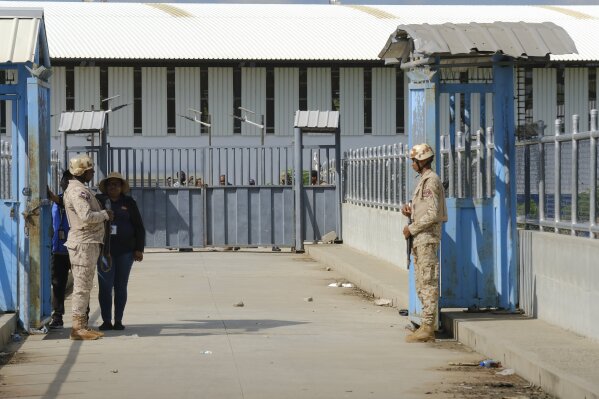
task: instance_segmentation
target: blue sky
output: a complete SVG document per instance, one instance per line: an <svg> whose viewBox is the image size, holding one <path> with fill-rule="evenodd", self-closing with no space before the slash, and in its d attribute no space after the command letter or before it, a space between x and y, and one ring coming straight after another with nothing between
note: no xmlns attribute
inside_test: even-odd
<svg viewBox="0 0 599 399"><path fill-rule="evenodd" d="M485 5L524 5L528 4L541 5L599 5L599 0L495 0L491 1L477 0L406 0L402 1L394 0L341 0L341 4L360 4L367 5L390 4L395 4L399 5L404 4L408 5L417 4L462 4ZM272 4L284 3L289 4L327 4L329 0L289 0L285 1L277 0L253 0L249 1L237 0L216 0L208 1L186 0L125 0L115 1L111 0L110 2L139 2L150 3L154 2L169 3L217 3ZM79 0L59 0L62 1L81 1ZM43 1L54 1L52 0L40 0Z"/></svg>

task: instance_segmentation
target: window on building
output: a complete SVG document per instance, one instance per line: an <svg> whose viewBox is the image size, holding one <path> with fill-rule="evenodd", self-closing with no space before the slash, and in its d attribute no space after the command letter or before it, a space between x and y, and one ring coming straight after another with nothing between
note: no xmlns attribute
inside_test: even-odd
<svg viewBox="0 0 599 399"><path fill-rule="evenodd" d="M557 88L557 118L562 120L562 122L565 122L565 68L562 66L557 68L556 72Z"/></svg>
<svg viewBox="0 0 599 399"><path fill-rule="evenodd" d="M241 68L235 67L233 70L233 102L234 114L240 116L240 112L239 108L241 105ZM234 134L241 134L241 120L234 117Z"/></svg>
<svg viewBox="0 0 599 399"><path fill-rule="evenodd" d="M307 110L307 70L304 66L299 69L299 110Z"/></svg>
<svg viewBox="0 0 599 399"><path fill-rule="evenodd" d="M176 134L176 110L175 87L175 68L170 66L167 70L167 134Z"/></svg>
<svg viewBox="0 0 599 399"><path fill-rule="evenodd" d="M404 108L405 103L404 92L404 76L403 72L399 67L396 70L396 134L405 134L405 123L404 119L405 115Z"/></svg>
<svg viewBox="0 0 599 399"><path fill-rule="evenodd" d="M100 67L100 99L103 100L107 99L109 97L108 88L108 67ZM110 105L108 101L101 101L100 106L101 110L108 110Z"/></svg>
<svg viewBox="0 0 599 399"><path fill-rule="evenodd" d="M331 110L336 111L340 111L340 76L339 67L332 67L331 70L331 76L332 102L332 106Z"/></svg>
<svg viewBox="0 0 599 399"><path fill-rule="evenodd" d="M597 79L596 68L588 68L588 78L589 90L588 94L589 102L589 110L596 109L597 107L597 89L596 91Z"/></svg>
<svg viewBox="0 0 599 399"><path fill-rule="evenodd" d="M208 67L200 67L200 82L201 86L200 101L201 113L202 111L201 120L207 123L211 123L209 111L209 101L208 77ZM201 125L201 133L204 134L209 132L209 128L207 126Z"/></svg>
<svg viewBox="0 0 599 399"><path fill-rule="evenodd" d="M372 134L372 69L368 67L364 69L364 134Z"/></svg>
<svg viewBox="0 0 599 399"><path fill-rule="evenodd" d="M516 77L516 110L517 114L516 117L518 126L526 126L533 122L532 97L533 90L532 83L532 67L519 67L515 69Z"/></svg>
<svg viewBox="0 0 599 399"><path fill-rule="evenodd" d="M74 71L74 67L66 67L65 70L66 97L66 111L74 111L75 105L75 86Z"/></svg>
<svg viewBox="0 0 599 399"><path fill-rule="evenodd" d="M2 100L0 100L0 134L5 135L7 132L7 122L6 111L7 109L6 105L6 101Z"/></svg>
<svg viewBox="0 0 599 399"><path fill-rule="evenodd" d="M141 67L135 67L133 72L134 94L133 92L134 100L134 134L142 134L142 72Z"/></svg>
<svg viewBox="0 0 599 399"><path fill-rule="evenodd" d="M274 68L269 66L266 70L266 116L265 114L266 132L267 134L271 134L275 133L275 115L274 108L275 110L274 101L275 92L274 77Z"/></svg>
<svg viewBox="0 0 599 399"><path fill-rule="evenodd" d="M533 123L533 72L532 67L525 68L524 85L524 96L525 120L525 124Z"/></svg>

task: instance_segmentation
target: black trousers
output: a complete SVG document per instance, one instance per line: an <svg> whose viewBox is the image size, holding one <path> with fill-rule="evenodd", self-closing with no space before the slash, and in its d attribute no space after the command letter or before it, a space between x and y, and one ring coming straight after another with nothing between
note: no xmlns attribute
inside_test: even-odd
<svg viewBox="0 0 599 399"><path fill-rule="evenodd" d="M62 316L65 312L64 306L66 286L67 284L69 270L71 269L71 265L68 254L52 254L51 281L52 279L52 300L53 316Z"/></svg>

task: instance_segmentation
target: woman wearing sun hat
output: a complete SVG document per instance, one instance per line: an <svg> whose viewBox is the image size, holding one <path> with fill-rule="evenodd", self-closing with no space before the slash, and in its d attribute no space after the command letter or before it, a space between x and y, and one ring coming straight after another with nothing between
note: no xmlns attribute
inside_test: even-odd
<svg viewBox="0 0 599 399"><path fill-rule="evenodd" d="M99 182L99 189L102 194L97 197L106 208L110 207L114 214L114 219L111 223L110 230L110 253L112 261L109 265L99 261L97 268L99 285L99 300L103 322L99 330L123 330L122 318L127 300L127 288L130 272L134 261L142 261L145 242L145 230L140 212L134 199L126 194L131 190L127 181L119 172L113 172ZM114 325L112 321L113 288L114 290Z"/></svg>

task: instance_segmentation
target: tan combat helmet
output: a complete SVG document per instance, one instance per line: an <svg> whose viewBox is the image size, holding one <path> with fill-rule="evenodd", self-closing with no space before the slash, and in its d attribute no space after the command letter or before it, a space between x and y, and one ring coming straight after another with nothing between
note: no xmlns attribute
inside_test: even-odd
<svg viewBox="0 0 599 399"><path fill-rule="evenodd" d="M426 160L434 156L434 153L432 149L429 144L423 143L422 144L418 144L414 145L410 152L410 159L415 159L421 161Z"/></svg>
<svg viewBox="0 0 599 399"><path fill-rule="evenodd" d="M94 164L92 159L87 155L83 154L79 154L69 160L69 170L73 176L82 176L86 171L94 168Z"/></svg>

